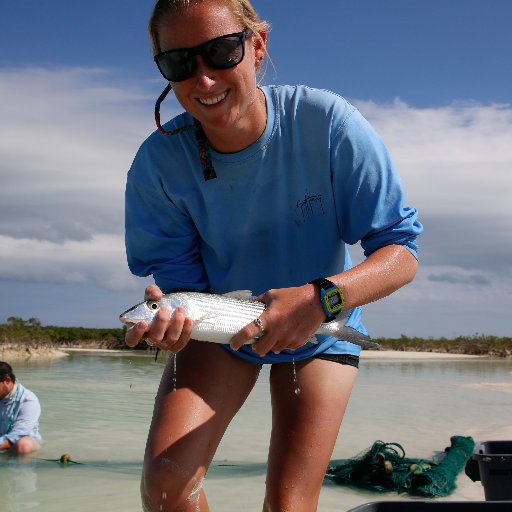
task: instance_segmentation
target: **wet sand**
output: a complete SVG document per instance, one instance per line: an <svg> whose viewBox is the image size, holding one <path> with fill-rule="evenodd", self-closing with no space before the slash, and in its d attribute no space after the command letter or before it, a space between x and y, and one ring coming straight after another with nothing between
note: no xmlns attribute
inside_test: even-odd
<svg viewBox="0 0 512 512"><path fill-rule="evenodd" d="M123 354L128 355L133 355L134 351L97 348L77 348L65 347L61 349L45 347L29 348L14 348L0 349L0 360L10 361L15 360L38 359L50 359L63 357L67 356L70 352ZM485 358L489 356L480 356L460 354L429 352L401 351L387 350L362 350L360 359L386 360L433 360L478 359ZM153 352L139 351L137 355L147 355L153 354Z"/></svg>
<svg viewBox="0 0 512 512"><path fill-rule="evenodd" d="M402 351L386 350L363 350L361 353L361 359L403 359L416 360L437 359L435 360L444 359L448 360L459 359L478 359L490 357L488 356L446 353L428 352Z"/></svg>
<svg viewBox="0 0 512 512"><path fill-rule="evenodd" d="M48 348L36 348L13 349L10 348L6 349L0 349L0 360L10 362L24 360L50 360L68 356L68 353L60 349Z"/></svg>

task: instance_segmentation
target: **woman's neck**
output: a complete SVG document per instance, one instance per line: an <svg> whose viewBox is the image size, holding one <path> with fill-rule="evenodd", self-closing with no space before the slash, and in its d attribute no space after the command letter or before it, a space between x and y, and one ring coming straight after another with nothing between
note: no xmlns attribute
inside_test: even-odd
<svg viewBox="0 0 512 512"><path fill-rule="evenodd" d="M205 132L209 145L218 152L227 153L234 153L243 150L258 140L265 130L267 121L267 112L265 95L261 89L257 88L253 108L231 128L217 131L212 131L205 128Z"/></svg>

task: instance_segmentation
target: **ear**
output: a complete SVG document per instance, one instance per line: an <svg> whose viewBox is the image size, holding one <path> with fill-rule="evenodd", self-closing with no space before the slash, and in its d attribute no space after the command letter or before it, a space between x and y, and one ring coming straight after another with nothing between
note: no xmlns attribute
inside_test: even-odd
<svg viewBox="0 0 512 512"><path fill-rule="evenodd" d="M267 35L267 31L263 30L258 31L259 37L254 37L254 52L256 67L258 68L261 64L266 53Z"/></svg>

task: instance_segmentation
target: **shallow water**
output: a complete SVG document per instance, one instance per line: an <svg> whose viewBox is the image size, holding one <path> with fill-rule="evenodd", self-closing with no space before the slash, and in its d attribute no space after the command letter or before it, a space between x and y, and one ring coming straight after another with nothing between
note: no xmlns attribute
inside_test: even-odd
<svg viewBox="0 0 512 512"><path fill-rule="evenodd" d="M0 512L34 510L40 512L80 511L140 512L139 483L144 446L155 394L164 364L164 357L155 363L152 357L127 353L76 353L53 362L28 362L15 364L17 378L38 394L42 405L41 430L46 443L32 459L0 459ZM354 456L373 444L375 440L401 443L407 456L429 458L449 445L451 435L472 435L476 441L512 438L512 362L482 358L449 360L362 360L358 378L333 456L333 461ZM253 392L225 435L205 484L212 510L221 512L260 511L264 489L266 454L270 431L270 412L268 388L268 369L264 368ZM344 511L365 502L411 498L394 494L383 495L351 489L326 481L320 498L319 512ZM484 500L483 487L461 474L458 480L458 489L447 500ZM61 465L55 461L65 452L81 464Z"/></svg>

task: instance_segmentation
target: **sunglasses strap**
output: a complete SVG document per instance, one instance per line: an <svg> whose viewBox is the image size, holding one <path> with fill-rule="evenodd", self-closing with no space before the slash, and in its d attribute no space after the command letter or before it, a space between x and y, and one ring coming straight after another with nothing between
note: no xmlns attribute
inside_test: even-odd
<svg viewBox="0 0 512 512"><path fill-rule="evenodd" d="M203 176L205 181L217 178L216 172L213 166L210 148L206 136L202 127L198 120L194 118L194 125L189 125L169 131L165 130L161 124L160 113L160 107L162 103L172 89L172 85L168 84L155 103L154 115L156 124L159 131L163 134L169 136L191 129L195 129L196 140L199 146L199 156L203 170Z"/></svg>
<svg viewBox="0 0 512 512"><path fill-rule="evenodd" d="M198 120L194 119L195 126L196 130L195 136L199 146L199 155L203 169L203 176L205 181L217 178L216 172L214 168L212 163L212 159L210 149L206 136L202 127Z"/></svg>

